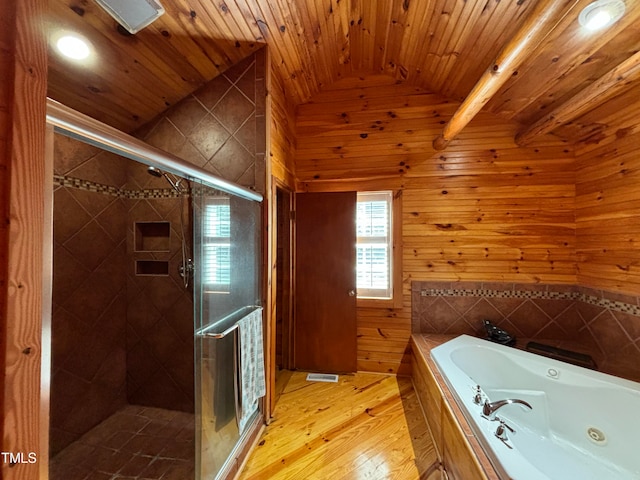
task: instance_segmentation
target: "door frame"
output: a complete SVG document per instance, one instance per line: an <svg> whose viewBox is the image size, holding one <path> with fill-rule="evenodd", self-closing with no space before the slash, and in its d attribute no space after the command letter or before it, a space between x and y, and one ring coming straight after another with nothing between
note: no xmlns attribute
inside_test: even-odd
<svg viewBox="0 0 640 480"><path fill-rule="evenodd" d="M269 201L270 205L269 225L270 261L269 269L270 273L268 297L269 301L269 322L268 329L270 333L268 343L268 366L267 375L269 388L268 403L265 407L265 419L269 424L279 393L276 388L275 375L277 366L276 355L278 288L277 266L278 258L278 222L279 218L278 197L279 193L288 197L288 201L291 213L295 211L295 192L285 183L272 175ZM295 296L295 284L294 280L295 266L295 219L290 217L288 239L289 243L288 262L288 280L285 284L289 291L288 314L283 321L287 327L287 339L282 339L287 345L287 354L283 361L285 368L293 368L294 349L295 345L293 338L294 331L293 310L293 300Z"/></svg>

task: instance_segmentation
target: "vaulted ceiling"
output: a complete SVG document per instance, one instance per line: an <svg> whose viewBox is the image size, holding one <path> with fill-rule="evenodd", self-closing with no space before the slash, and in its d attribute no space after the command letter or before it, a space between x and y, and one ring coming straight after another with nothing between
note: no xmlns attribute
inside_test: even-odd
<svg viewBox="0 0 640 480"><path fill-rule="evenodd" d="M81 65L63 59L50 46L49 65L49 96L73 108L130 133L266 43L275 67L293 104L308 103L318 91L344 77L373 73L382 73L461 102L535 9L537 0L160 0L167 13L136 35L127 34L92 0L49 0L48 35L61 29L79 32L91 41L96 54L91 64ZM609 29L594 33L579 27L577 16L588 0L556 0L560 12L535 45L528 45L523 61L483 109L521 124L524 128L572 98L640 51L640 0L626 0L626 15ZM598 106L605 96L590 99L585 122L567 121L553 132L570 141L581 141L598 130L598 118L611 114L611 107ZM625 87L615 91L619 105L640 101L638 66L630 72L616 77Z"/></svg>

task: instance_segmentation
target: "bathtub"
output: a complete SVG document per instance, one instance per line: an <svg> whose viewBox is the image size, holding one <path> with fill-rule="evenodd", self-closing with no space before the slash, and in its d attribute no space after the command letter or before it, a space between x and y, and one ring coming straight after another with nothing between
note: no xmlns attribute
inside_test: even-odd
<svg viewBox="0 0 640 480"><path fill-rule="evenodd" d="M431 349L431 356L500 478L517 480L568 479L593 480L640 479L640 384L465 335L463 335ZM484 399L490 402L515 398L528 402L533 410L516 403L503 406L495 412L514 432L507 428L504 442L495 435L500 421L486 419L482 414ZM480 404L475 403L476 395L481 397Z"/></svg>

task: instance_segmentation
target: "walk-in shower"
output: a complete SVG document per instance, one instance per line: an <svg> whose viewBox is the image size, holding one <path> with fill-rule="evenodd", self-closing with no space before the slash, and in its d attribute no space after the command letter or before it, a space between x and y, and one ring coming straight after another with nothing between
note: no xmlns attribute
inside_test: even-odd
<svg viewBox="0 0 640 480"><path fill-rule="evenodd" d="M260 422L256 399L264 394L264 388L248 388L244 372L264 364L261 356L242 355L248 343L262 346L262 319L260 279L260 194L223 180L120 133L117 143L109 140L110 127L100 126L99 130L70 127L64 109L55 105L49 121L56 126L57 153L63 162L54 175L55 253L53 336L53 371L51 409L52 458L50 473L52 480L94 473L147 478L225 478L234 470L240 449ZM125 148L118 145L121 141L134 143Z"/></svg>

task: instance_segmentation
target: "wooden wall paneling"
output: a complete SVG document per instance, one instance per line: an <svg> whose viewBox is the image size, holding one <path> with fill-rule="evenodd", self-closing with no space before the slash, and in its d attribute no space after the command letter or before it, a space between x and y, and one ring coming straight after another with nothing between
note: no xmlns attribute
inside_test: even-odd
<svg viewBox="0 0 640 480"><path fill-rule="evenodd" d="M278 233L277 180L273 176L272 145L274 131L272 125L274 116L273 109L274 98L271 92L273 80L272 75L270 51L265 48L264 56L265 80L265 139L266 147L265 170L265 192L269 192L263 205L263 218L267 221L263 222L262 234L264 251L263 256L264 297L265 301L264 309L266 314L264 335L266 391L262 406L262 411L265 424L270 424L278 394L276 385L277 353L277 307L278 285L277 265L278 257Z"/></svg>
<svg viewBox="0 0 640 480"><path fill-rule="evenodd" d="M411 351L412 363L412 381L423 410L424 415L429 427L432 438L440 461L442 461L443 451L442 426L441 420L442 412L442 398L444 395L440 389L432 371L427 365L425 358L419 352L419 348L412 337Z"/></svg>
<svg viewBox="0 0 640 480"><path fill-rule="evenodd" d="M0 83L0 206L1 210L0 233L0 366L3 381L0 385L0 433L4 440L5 408L4 397L5 393L4 380L6 372L6 365L8 317L7 318L8 294L7 282L8 278L10 233L10 217L11 185L10 168L13 155L13 126L12 107L14 96L15 58L14 54L16 37L16 7L14 3L6 6L4 13L0 18L0 71L4 72ZM5 446L3 442L3 451Z"/></svg>
<svg viewBox="0 0 640 480"><path fill-rule="evenodd" d="M4 5L0 36L0 65L7 67L0 82L0 143L6 175L2 175L4 224L8 224L3 243L7 248L0 270L3 290L0 320L3 370L2 379L2 452L24 455L25 463L12 464L5 459L0 465L0 477L9 480L34 480L47 477L48 437L40 432L48 427L47 391L48 379L41 379L42 358L46 359L49 346L42 343L42 317L45 310L42 285L44 272L45 250L45 225L45 179L47 174L45 156L45 133L47 56L46 41L42 34L47 3L43 0L27 0ZM36 456L36 463L29 455L32 451Z"/></svg>
<svg viewBox="0 0 640 480"><path fill-rule="evenodd" d="M410 359L407 348L406 334L411 327L410 309L368 308L358 307L358 370L399 374L404 375L410 374Z"/></svg>
<svg viewBox="0 0 640 480"><path fill-rule="evenodd" d="M270 106L269 124L270 128L269 153L269 163L271 167L271 174L293 190L295 184L295 166L294 162L295 148L295 113L293 107L289 102L279 75L279 71L270 66L270 82L267 89L269 98Z"/></svg>
<svg viewBox="0 0 640 480"><path fill-rule="evenodd" d="M581 285L637 295L640 289L640 195L636 187L640 173L640 160L637 153L640 142L640 123L636 118L635 125L628 127L630 133L621 136L617 128L609 128L602 131L603 144L580 151L577 158L576 191L576 248L579 261L577 277ZM627 110L636 110L637 106L629 104Z"/></svg>
<svg viewBox="0 0 640 480"><path fill-rule="evenodd" d="M403 281L403 307L395 309L358 308L359 368L367 370L405 372L410 364L405 350L411 328L411 298L410 285L412 280L456 280L524 282L576 283L575 198L575 152L560 140L545 135L542 144L526 148L516 146L512 138L518 126L481 112L446 152L434 152L429 137L440 129L443 115L456 109L456 105L435 95L408 89L406 84L393 85L369 76L366 81L345 80L318 94L311 103L299 106L297 119L296 173L299 190L311 191L370 190L396 188L402 190ZM354 89L350 97L346 85Z"/></svg>

